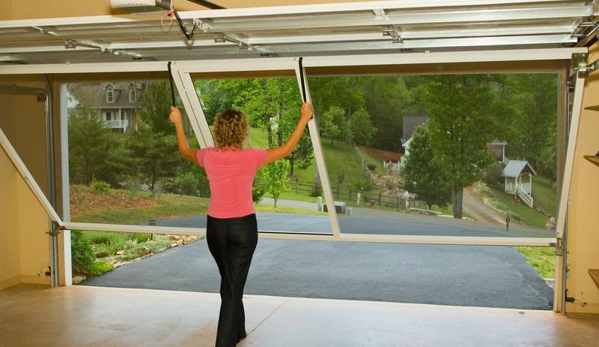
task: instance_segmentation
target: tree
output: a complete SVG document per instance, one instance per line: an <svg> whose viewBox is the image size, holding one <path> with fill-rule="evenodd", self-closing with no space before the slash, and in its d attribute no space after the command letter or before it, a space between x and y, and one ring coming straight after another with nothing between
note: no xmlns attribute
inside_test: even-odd
<svg viewBox="0 0 599 347"><path fill-rule="evenodd" d="M150 82L143 93L143 97L140 103L140 117L143 121L153 132L157 133L168 134L172 133L173 129L172 125L169 119L170 108L172 101L171 97L170 84L164 81L158 81L156 82Z"/></svg>
<svg viewBox="0 0 599 347"><path fill-rule="evenodd" d="M544 163L541 158L544 149L552 145L550 135L552 124L557 120L557 74L518 74L518 75L505 75L506 95L510 104L514 106L518 113L510 125L512 137L508 138L509 144L506 149L508 157L526 160L539 171L544 171Z"/></svg>
<svg viewBox="0 0 599 347"><path fill-rule="evenodd" d="M83 104L75 111L69 115L68 122L69 150L69 171L71 183L88 185L94 180L104 181L114 186L118 184L120 177L118 168L123 167L123 160L128 157L122 151L123 149L115 134L113 134L104 126L104 122L100 119L98 110L94 109L89 105Z"/></svg>
<svg viewBox="0 0 599 347"><path fill-rule="evenodd" d="M127 144L131 157L131 165L130 170L133 177L137 177L139 181L148 185L151 191L155 191L156 185L159 179L169 177L175 176L178 168L184 159L179 155L177 146L176 139L172 134L164 135L153 131L148 125L141 123L136 130L128 134Z"/></svg>
<svg viewBox="0 0 599 347"><path fill-rule="evenodd" d="M452 192L452 202L454 218L462 218L463 188L468 186L482 178L483 169L494 160L487 149L488 144L494 139L498 127L495 121L503 111L502 106L492 88L492 79L486 75L448 75L431 77L427 86L424 98L430 118L429 131L429 142L435 151L435 157L438 162L448 173L451 180Z"/></svg>
<svg viewBox="0 0 599 347"><path fill-rule="evenodd" d="M429 130L427 124L423 124L416 129L412 136L409 153L401 170L403 181L402 188L417 195L418 199L424 201L430 210L433 204L442 207L446 206L451 199L452 193L451 179L442 164L441 165L435 157L435 152L429 142Z"/></svg>
<svg viewBox="0 0 599 347"><path fill-rule="evenodd" d="M261 176L265 181L265 187L267 192L273 197L274 201L274 207L277 208L277 203L281 193L287 191L287 187L286 185L288 181L287 174L289 170L290 165L288 161L282 160L278 160L264 166L261 170Z"/></svg>
<svg viewBox="0 0 599 347"><path fill-rule="evenodd" d="M382 149L398 152L402 147L401 139L403 130L403 117L407 115L424 115L424 109L423 105L417 102L417 97L420 93L420 87L421 83L415 83L411 87L406 83L412 81L415 77L397 76L377 76L373 77L369 77L367 82L363 91L366 108L372 119L372 123L377 130L373 140L373 146Z"/></svg>
<svg viewBox="0 0 599 347"><path fill-rule="evenodd" d="M553 186L557 179L557 155L558 151L557 146L557 120L556 118L548 128L547 128L546 145L541 151L539 158L539 173L551 180Z"/></svg>
<svg viewBox="0 0 599 347"><path fill-rule="evenodd" d="M372 124L370 115L365 109L361 109L354 113L353 113L350 119L350 128L351 138L358 144L366 146L370 145L373 141L373 137L377 130Z"/></svg>
<svg viewBox="0 0 599 347"><path fill-rule="evenodd" d="M346 118L344 110L336 106L332 106L320 115L319 120L319 126L323 137L331 139L331 143L335 144L335 140L339 141L339 140L343 141L349 139L351 130L349 121Z"/></svg>
<svg viewBox="0 0 599 347"><path fill-rule="evenodd" d="M339 107L345 112L346 118L349 118L354 111L365 107L364 96L365 85L369 77L344 76L340 77L316 77L310 79L310 88L313 104L317 117L323 110L328 110L332 107Z"/></svg>

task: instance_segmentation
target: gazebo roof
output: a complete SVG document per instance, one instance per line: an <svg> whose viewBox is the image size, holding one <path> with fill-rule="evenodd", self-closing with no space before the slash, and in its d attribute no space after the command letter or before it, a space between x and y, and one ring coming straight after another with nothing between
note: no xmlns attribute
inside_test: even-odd
<svg viewBox="0 0 599 347"><path fill-rule="evenodd" d="M536 175L535 171L527 161L515 160L510 160L504 169L501 177L506 177L515 178L519 176L523 172L529 172Z"/></svg>

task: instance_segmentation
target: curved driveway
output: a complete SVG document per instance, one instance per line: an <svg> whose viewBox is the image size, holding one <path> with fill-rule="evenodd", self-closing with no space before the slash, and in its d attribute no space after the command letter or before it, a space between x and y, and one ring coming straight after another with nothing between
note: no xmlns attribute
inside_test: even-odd
<svg viewBox="0 0 599 347"><path fill-rule="evenodd" d="M489 246L378 244L341 242L297 241L260 239L246 287L246 294L300 297L367 300L431 304L549 310L552 306L553 291L517 251L511 247ZM205 242L201 240L119 268L110 273L83 281L83 285L209 292L218 292L219 276ZM343 232L379 232L391 233L496 236L515 236L497 230L497 226L451 220L440 224L439 218L408 218L396 219L347 217L339 219ZM321 226L327 231L329 222L326 216L271 214L260 213L259 220L260 230L277 230L318 231ZM158 221L158 225L195 226L205 225L205 216Z"/></svg>

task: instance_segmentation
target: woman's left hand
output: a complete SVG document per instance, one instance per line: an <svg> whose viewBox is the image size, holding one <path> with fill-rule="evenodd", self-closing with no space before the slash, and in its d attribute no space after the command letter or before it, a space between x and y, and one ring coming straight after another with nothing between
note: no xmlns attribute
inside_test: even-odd
<svg viewBox="0 0 599 347"><path fill-rule="evenodd" d="M182 117L181 113L176 107L172 106L171 107L171 111L169 115L169 120L170 118L171 122L175 124L175 125L183 123L182 122Z"/></svg>

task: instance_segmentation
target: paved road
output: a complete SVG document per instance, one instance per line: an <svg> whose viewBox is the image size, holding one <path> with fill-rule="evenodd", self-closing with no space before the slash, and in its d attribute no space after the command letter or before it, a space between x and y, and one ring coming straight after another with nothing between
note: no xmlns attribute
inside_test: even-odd
<svg viewBox="0 0 599 347"><path fill-rule="evenodd" d="M367 300L432 304L550 310L554 293L513 247L379 244L260 239L246 288L248 294L321 298ZM85 285L209 292L218 292L218 273L204 240L177 248L119 268L111 273L84 281ZM381 232L402 232L424 234L440 234L439 221L425 219L418 227L415 220L402 223L392 218L371 219L354 217L340 219L343 232L362 232L366 229ZM329 225L325 216L273 214L259 214L260 229L268 229L270 224L278 230L292 228L314 231L317 227ZM503 235L503 232L459 221L444 224L443 234L494 236ZM205 218L197 217L158 222L158 225L199 226Z"/></svg>

